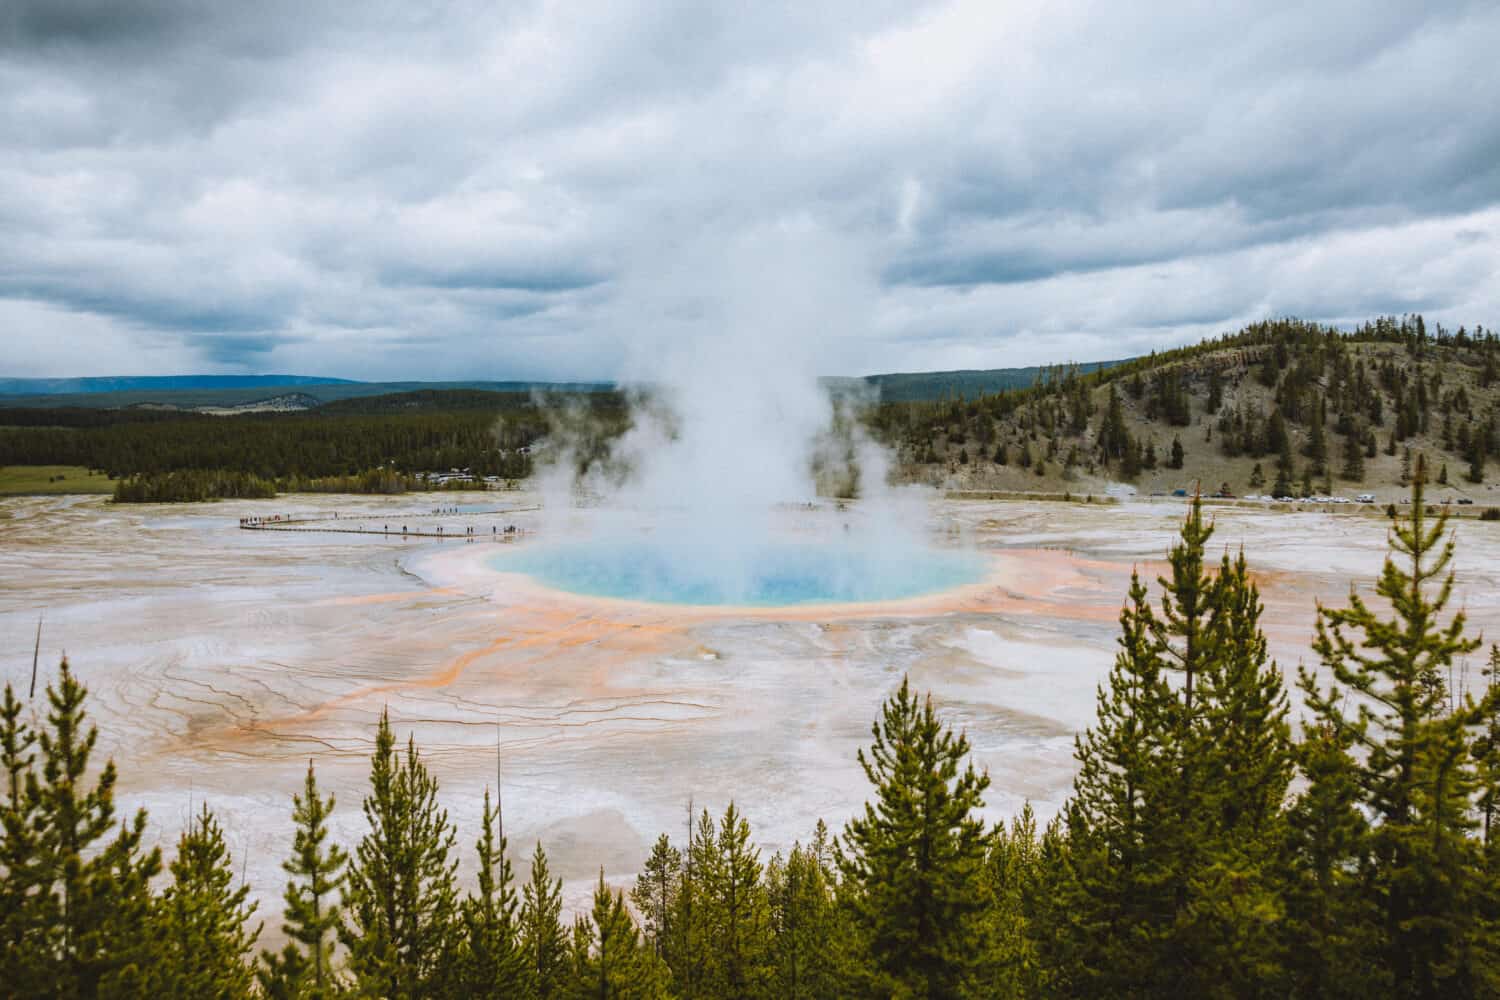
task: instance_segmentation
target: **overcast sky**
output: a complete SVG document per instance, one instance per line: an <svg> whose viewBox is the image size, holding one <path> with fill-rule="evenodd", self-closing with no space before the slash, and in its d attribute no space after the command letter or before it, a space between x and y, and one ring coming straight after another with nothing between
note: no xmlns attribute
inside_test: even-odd
<svg viewBox="0 0 1500 1000"><path fill-rule="evenodd" d="M1415 310L1451 325L1500 324L1500 3L1265 3L738 2L473 3L155 0L8 0L0 6L0 376L288 371L362 378L609 378L624 371L675 301L691 315L701 261L728 245L782 247L806 234L841 292L858 287L865 307L827 310L819 363L832 373L1003 366L1124 356L1195 339L1274 314L1343 323ZM728 258L746 288L760 280L753 253ZM814 290L825 278L817 262L795 269ZM788 269L778 267L763 296L774 306Z"/></svg>

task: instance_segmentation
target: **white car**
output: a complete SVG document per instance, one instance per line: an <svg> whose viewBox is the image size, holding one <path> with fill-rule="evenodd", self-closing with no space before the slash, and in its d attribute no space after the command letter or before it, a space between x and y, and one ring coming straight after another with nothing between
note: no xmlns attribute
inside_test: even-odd
<svg viewBox="0 0 1500 1000"><path fill-rule="evenodd" d="M1357 496L1356 501L1362 503L1375 503L1375 496L1370 493L1364 493Z"/></svg>

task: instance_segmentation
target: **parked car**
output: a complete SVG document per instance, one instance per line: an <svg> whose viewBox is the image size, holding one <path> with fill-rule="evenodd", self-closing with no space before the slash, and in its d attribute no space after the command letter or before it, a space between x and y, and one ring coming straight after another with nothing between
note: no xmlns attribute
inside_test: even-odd
<svg viewBox="0 0 1500 1000"><path fill-rule="evenodd" d="M1460 505L1472 505L1474 501L1472 499L1464 497L1466 498L1459 498L1456 502Z"/></svg>
<svg viewBox="0 0 1500 1000"><path fill-rule="evenodd" d="M1172 491L1172 496L1177 497L1184 497L1188 496L1188 491L1184 488L1179 488Z"/></svg>
<svg viewBox="0 0 1500 1000"><path fill-rule="evenodd" d="M1357 496L1357 501L1361 503L1375 503L1375 496L1370 493L1364 493Z"/></svg>

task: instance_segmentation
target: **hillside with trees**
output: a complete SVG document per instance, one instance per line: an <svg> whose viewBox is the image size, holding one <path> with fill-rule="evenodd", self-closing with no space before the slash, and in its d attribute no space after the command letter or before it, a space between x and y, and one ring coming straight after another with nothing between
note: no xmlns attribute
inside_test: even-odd
<svg viewBox="0 0 1500 1000"><path fill-rule="evenodd" d="M1377 320L1348 332L1294 320L1260 323L1198 345L1136 359L1088 373L1066 366L1050 369L1027 389L942 402L883 404L869 420L879 437L897 450L903 477L953 488L1097 492L1113 481L1133 484L1141 493L1162 492L1199 483L1207 494L1227 484L1234 494L1291 495L1405 491L1417 455L1425 455L1432 468L1432 494L1495 501L1500 443L1500 336L1481 327L1451 331L1410 316Z"/></svg>
<svg viewBox="0 0 1500 1000"><path fill-rule="evenodd" d="M8 996L697 998L994 997L1484 997L1500 990L1500 646L1467 685L1462 665L1480 646L1451 601L1453 539L1446 516L1429 516L1418 462L1409 518L1395 522L1374 605L1352 593L1347 607L1320 608L1295 719L1284 673L1268 656L1259 597L1244 553L1209 558L1213 527L1191 503L1163 579L1133 580L1121 611L1118 653L1098 696L1095 722L1077 737L1073 793L1055 818L1042 826L1028 806L1008 822L989 825L978 816L990 780L933 703L903 684L884 704L859 761L869 781L867 802L836 835L819 821L805 841L765 858L748 817L731 801L717 817L704 809L684 842L662 833L628 892L598 878L591 908L568 925L543 844L530 848L526 876L512 869L499 803L486 794L479 830L458 831L442 806L438 782L413 738L400 743L388 712L377 725L359 841L340 845L329 834L338 803L317 785L316 761L287 786L295 833L286 846L281 949L258 945L264 926L208 802L167 850L146 842L147 814L117 815L114 762L96 762L84 690L65 661L47 690L40 720L7 684L0 713L0 979ZM460 886L458 855L473 850L475 879Z"/></svg>

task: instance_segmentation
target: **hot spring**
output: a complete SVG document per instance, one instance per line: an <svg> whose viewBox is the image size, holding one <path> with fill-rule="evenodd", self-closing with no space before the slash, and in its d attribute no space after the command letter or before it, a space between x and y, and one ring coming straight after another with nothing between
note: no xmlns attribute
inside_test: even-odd
<svg viewBox="0 0 1500 1000"><path fill-rule="evenodd" d="M980 553L902 545L889 550L862 545L804 540L769 541L746 551L716 551L667 545L646 537L524 546L493 557L491 567L502 572L524 574L546 587L587 596L671 604L770 607L897 600L933 594L983 579L987 562Z"/></svg>

